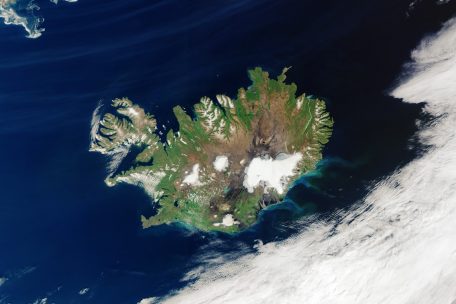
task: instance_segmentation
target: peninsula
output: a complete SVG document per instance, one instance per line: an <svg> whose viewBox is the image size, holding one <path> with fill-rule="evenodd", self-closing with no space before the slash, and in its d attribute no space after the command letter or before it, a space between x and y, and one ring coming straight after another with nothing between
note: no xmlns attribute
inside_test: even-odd
<svg viewBox="0 0 456 304"><path fill-rule="evenodd" d="M315 168L317 163L322 159L322 149L332 134L333 121L327 111L324 100L304 95L296 96L297 86L285 83L287 68L275 79L270 79L269 74L259 67L248 72L252 84L246 89L240 88L235 99L222 95L216 95L215 100L204 96L193 108L193 113L187 113L180 105L173 109L179 125L177 130L170 130L160 137L155 117L127 98L114 99L112 103L112 110L95 122L90 150L111 156L132 154L134 158L125 170L112 172L106 179L107 185L113 186L119 183L127 183L142 187L151 198L156 208L156 214L149 217L141 216L143 228L175 222L183 222L205 231L221 231L232 233L246 228L255 223L259 211L269 205L281 201L293 181Z"/></svg>

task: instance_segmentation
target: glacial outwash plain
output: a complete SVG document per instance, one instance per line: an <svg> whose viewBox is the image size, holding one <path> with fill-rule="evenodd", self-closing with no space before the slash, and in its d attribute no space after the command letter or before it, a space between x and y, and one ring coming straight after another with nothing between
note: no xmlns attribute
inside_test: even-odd
<svg viewBox="0 0 456 304"><path fill-rule="evenodd" d="M297 86L293 83L285 83L287 68L275 79L270 79L269 74L258 67L247 72L252 82L248 89L240 88L235 99L219 94L214 100L204 96L193 108L193 113L187 113L178 105L173 110L179 125L177 130L170 130L162 136L158 132L156 118L127 98L114 99L109 111L94 123L90 150L111 156L132 154L134 159L125 170L115 170L106 179L107 185L113 186L119 183L127 183L142 187L151 198L157 213L151 217L141 216L143 228L176 222L185 223L204 231L219 231L234 233L247 228L256 222L259 211L271 204L281 202L291 183L304 174L315 169L316 165L322 158L322 150L332 134L333 120L327 111L324 100L304 95L296 96Z"/></svg>

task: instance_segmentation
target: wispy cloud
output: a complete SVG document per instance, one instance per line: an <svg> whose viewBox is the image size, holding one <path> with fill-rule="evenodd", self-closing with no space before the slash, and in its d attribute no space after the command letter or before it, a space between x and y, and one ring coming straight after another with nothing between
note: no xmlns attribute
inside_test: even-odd
<svg viewBox="0 0 456 304"><path fill-rule="evenodd" d="M48 298L41 298L43 299L38 299L33 302L33 304L47 304L48 302Z"/></svg>

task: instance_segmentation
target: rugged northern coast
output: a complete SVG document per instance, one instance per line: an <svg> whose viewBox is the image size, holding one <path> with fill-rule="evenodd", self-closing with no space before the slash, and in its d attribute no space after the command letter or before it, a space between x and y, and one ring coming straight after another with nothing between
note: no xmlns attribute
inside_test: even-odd
<svg viewBox="0 0 456 304"><path fill-rule="evenodd" d="M215 230L229 232L235 232L248 227L256 221L259 210L282 199L292 181L309 171L313 170L322 157L321 150L331 137L333 121L326 110L325 101L306 95L296 96L297 85L285 83L287 68L275 79L270 79L269 74L260 68L248 71L252 84L246 89L240 88L235 99L222 95L217 95L215 101L205 96L195 105L191 116L178 106L173 109L179 125L179 130L169 130L165 138L160 138L156 126L156 118L127 98L115 99L112 103L112 113L106 113L94 126L90 150L111 156L128 154L134 148L140 151L127 170L112 173L105 181L110 187L121 182L137 185L143 188L150 196L157 208L157 213L150 217L142 216L143 228L174 222L183 222L205 231Z"/></svg>

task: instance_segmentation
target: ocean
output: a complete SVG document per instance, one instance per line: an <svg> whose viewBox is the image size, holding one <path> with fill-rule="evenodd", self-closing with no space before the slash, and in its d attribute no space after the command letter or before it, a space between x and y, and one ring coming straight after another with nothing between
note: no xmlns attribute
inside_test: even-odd
<svg viewBox="0 0 456 304"><path fill-rule="evenodd" d="M302 229L302 220L332 216L334 211L350 207L367 194L375 182L420 155L426 147L416 141L417 119L427 120L420 104L403 104L389 94L412 50L425 35L436 30L455 13L455 3L438 4L434 1L419 1L411 8L410 1L386 0L358 1L248 1L139 1L103 0L53 3L41 0L35 2L42 8L34 13L44 17L42 36L35 39L25 38L26 32L19 26L0 24L0 157L2 161L0 211L0 278L7 278L0 286L0 303L136 303L143 298L164 296L189 284L187 273L201 266L206 258L221 256L227 259L255 251L257 244L286 239ZM140 188L124 185L108 188L104 183L107 159L89 151L91 114L99 103L108 105L112 98L127 96L157 116L159 124L177 128L171 109L178 104L188 109L202 97L221 93L234 97L239 87L248 86L247 69L258 66L277 76L285 66L291 66L287 80L297 83L298 91L324 98L335 121L333 136L324 151L324 158L317 171L299 181L289 193L287 203L265 211L258 224L241 234L233 236L198 232L178 225L141 230L139 215L150 206L150 201Z"/></svg>

